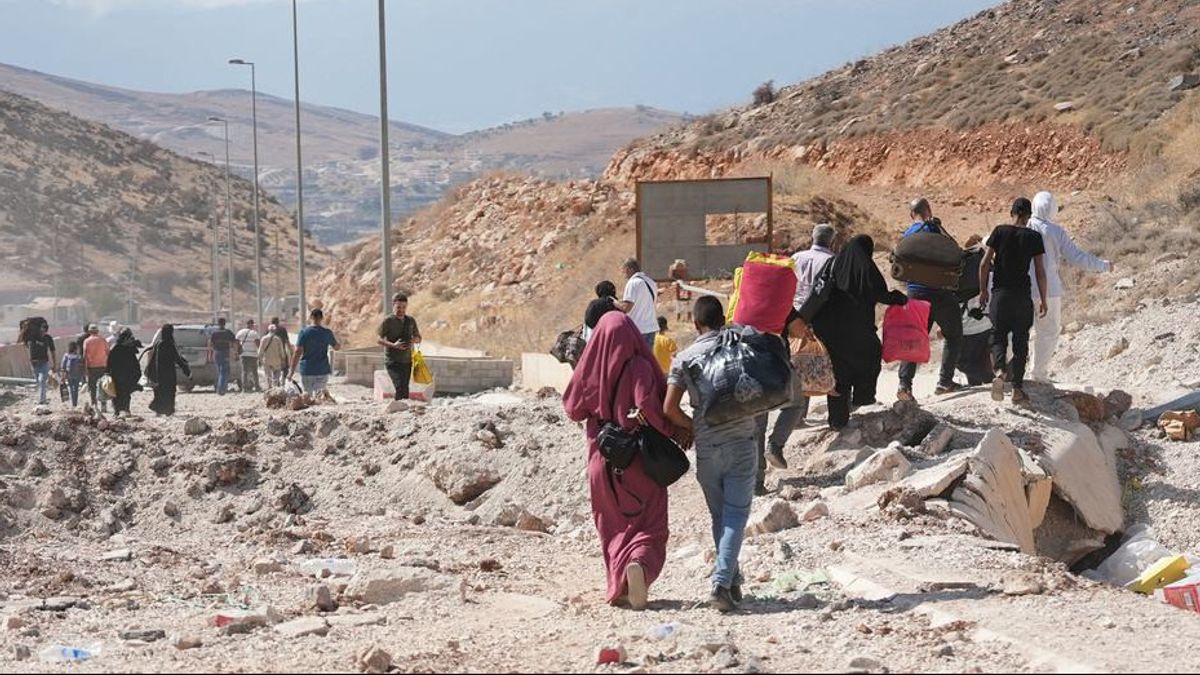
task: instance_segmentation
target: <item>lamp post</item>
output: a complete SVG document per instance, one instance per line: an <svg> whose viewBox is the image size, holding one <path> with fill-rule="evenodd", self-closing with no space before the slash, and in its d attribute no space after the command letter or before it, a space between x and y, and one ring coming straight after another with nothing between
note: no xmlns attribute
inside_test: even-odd
<svg viewBox="0 0 1200 675"><path fill-rule="evenodd" d="M391 222L390 183L389 126L387 90L387 66L386 45L385 0L378 0L379 64L380 108L381 202L381 256L382 286L382 312L386 315L390 308L390 296L393 282L392 277L390 226Z"/></svg>
<svg viewBox="0 0 1200 675"><path fill-rule="evenodd" d="M234 302L235 271L234 262L235 237L232 222L232 198L230 169L228 123L226 119L216 116L209 116L208 121L222 124L224 129L225 151L226 206L226 215L228 234L227 250L228 260L228 284L229 320L236 325L236 314Z"/></svg>
<svg viewBox="0 0 1200 675"><path fill-rule="evenodd" d="M262 274L261 245L261 235L259 217L259 174L257 132L256 95L256 74L254 62L246 61L242 59L230 59L228 64L249 66L251 70L252 96L252 127L254 168L253 195L253 210L255 277L256 310L255 315L258 327L263 325Z"/></svg>
<svg viewBox="0 0 1200 675"><path fill-rule="evenodd" d="M210 210L209 218L210 240L210 301L212 317L214 321L219 310L220 286L220 279L217 269L217 238L216 219ZM209 163L216 165L216 159L212 152L200 151L197 156L208 158Z"/></svg>
<svg viewBox="0 0 1200 675"><path fill-rule="evenodd" d="M302 328L307 322L306 282L305 265L303 204L300 111L300 95L298 49L298 25L296 0L292 0L293 46L294 68L294 98L296 126L297 195L297 228L298 250L299 284L299 324Z"/></svg>

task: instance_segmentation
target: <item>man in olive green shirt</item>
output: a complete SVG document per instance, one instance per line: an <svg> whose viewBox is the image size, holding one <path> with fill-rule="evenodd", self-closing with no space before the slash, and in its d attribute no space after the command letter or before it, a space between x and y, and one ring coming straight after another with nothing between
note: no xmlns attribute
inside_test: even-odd
<svg viewBox="0 0 1200 675"><path fill-rule="evenodd" d="M415 319L407 314L408 296L402 293L396 293L393 297L393 314L385 318L380 325L378 332L378 344L384 347L386 352L387 370L394 386L396 400L405 400L409 398L412 367L412 351L415 345L419 345L422 339Z"/></svg>

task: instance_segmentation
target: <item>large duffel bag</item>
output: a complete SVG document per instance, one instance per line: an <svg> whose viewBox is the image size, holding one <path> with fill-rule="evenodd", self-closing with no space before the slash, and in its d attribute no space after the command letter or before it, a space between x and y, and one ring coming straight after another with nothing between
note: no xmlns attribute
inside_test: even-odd
<svg viewBox="0 0 1200 675"><path fill-rule="evenodd" d="M890 257L892 278L932 288L957 291L964 268L963 252L954 240L943 234L931 232L918 232L904 238L898 243Z"/></svg>
<svg viewBox="0 0 1200 675"><path fill-rule="evenodd" d="M752 252L747 257L744 264L735 276L735 294L731 299L727 318L734 323L745 326L750 326L761 332L779 334L784 332L787 317L792 309L797 281L794 261L789 257L756 252Z"/></svg>

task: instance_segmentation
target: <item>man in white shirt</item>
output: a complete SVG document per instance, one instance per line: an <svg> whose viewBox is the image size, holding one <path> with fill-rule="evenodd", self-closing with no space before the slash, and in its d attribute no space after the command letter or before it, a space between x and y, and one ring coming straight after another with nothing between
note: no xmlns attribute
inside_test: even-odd
<svg viewBox="0 0 1200 675"><path fill-rule="evenodd" d="M259 345L261 337L257 331L253 318L246 321L246 327L238 331L235 337L240 347L242 374L241 388L243 392L256 391L261 391L258 375Z"/></svg>
<svg viewBox="0 0 1200 675"><path fill-rule="evenodd" d="M640 270L638 259L629 257L622 264L622 273L628 278L622 298L615 305L629 316L652 350L659 327L657 320L656 303L658 290L656 282Z"/></svg>
<svg viewBox="0 0 1200 675"><path fill-rule="evenodd" d="M1032 379L1041 383L1049 380L1049 365L1057 346L1062 326L1061 312L1065 292L1058 268L1064 263L1092 272L1112 272L1114 263L1099 258L1079 248L1064 229L1056 222L1058 207L1052 193L1043 191L1034 196L1032 203L1033 215L1028 224L1029 229L1037 231L1042 235L1045 252L1043 260L1047 285L1047 313L1035 317L1035 332ZM1036 278L1031 268L1032 289L1035 296L1039 293Z"/></svg>

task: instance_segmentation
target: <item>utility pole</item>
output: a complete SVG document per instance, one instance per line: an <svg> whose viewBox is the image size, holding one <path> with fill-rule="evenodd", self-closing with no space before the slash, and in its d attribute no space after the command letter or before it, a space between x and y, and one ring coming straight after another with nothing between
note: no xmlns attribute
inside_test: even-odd
<svg viewBox="0 0 1200 675"><path fill-rule="evenodd" d="M257 135L256 94L256 76L254 63L240 59L232 59L228 62L233 65L247 65L251 67L252 90L252 123L254 168L253 195L253 223L254 231L255 287L256 309L254 313L257 323L260 328L264 325L263 316L262 281L261 238L259 215L259 173Z"/></svg>
<svg viewBox="0 0 1200 675"><path fill-rule="evenodd" d="M215 322L220 309L221 285L220 276L218 272L218 238L217 219L214 208L217 201L214 195L210 200L209 223L209 230L211 251L210 255L211 305L211 320ZM206 156L211 164L216 165L216 159L212 152L200 151L197 156L204 157Z"/></svg>
<svg viewBox="0 0 1200 675"><path fill-rule="evenodd" d="M390 182L389 122L387 92L387 72L385 0L378 0L379 67L380 103L380 146L381 168L381 235L382 311L386 316L390 307L390 295L393 288L390 227L391 223Z"/></svg>
<svg viewBox="0 0 1200 675"><path fill-rule="evenodd" d="M297 232L299 291L299 324L302 328L307 321L305 254L303 203L300 111L301 104L300 97L298 48L298 29L297 6L296 0L292 0L294 75L294 98L296 126L297 191L297 216L296 220Z"/></svg>
<svg viewBox="0 0 1200 675"><path fill-rule="evenodd" d="M232 222L232 198L228 125L228 120L214 116L210 116L208 121L222 123L224 128L225 156L226 208L226 216L228 236L227 246L228 262L228 310L230 323L236 324L236 313L234 301L235 277L234 259L235 253L235 237Z"/></svg>
<svg viewBox="0 0 1200 675"><path fill-rule="evenodd" d="M280 254L279 241L280 231L276 228L274 236L274 245L273 250L274 258L274 262L273 266L275 271L274 294L276 300L279 304L273 309L277 313L281 313L280 310L283 300L283 294L280 276L280 269L279 258Z"/></svg>

